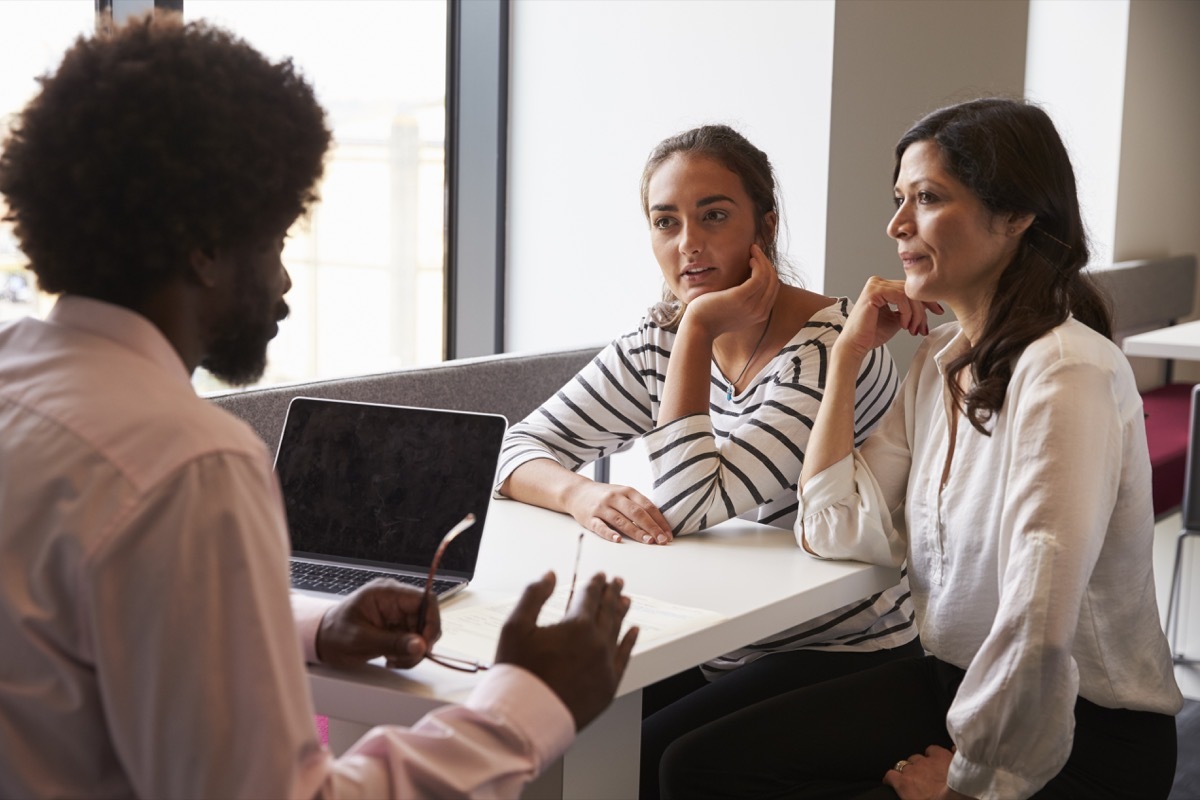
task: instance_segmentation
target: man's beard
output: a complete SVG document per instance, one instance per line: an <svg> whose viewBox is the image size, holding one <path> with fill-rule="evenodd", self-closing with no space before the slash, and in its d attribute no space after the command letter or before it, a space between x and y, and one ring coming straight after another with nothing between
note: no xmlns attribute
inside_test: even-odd
<svg viewBox="0 0 1200 800"><path fill-rule="evenodd" d="M262 308L249 309L251 293L246 291L247 302L230 312L222 322L200 365L220 380L232 386L244 386L258 381L263 375L267 362L267 345L276 332L276 321L287 315L287 305L282 300L274 307L275 311L268 320Z"/></svg>
<svg viewBox="0 0 1200 800"><path fill-rule="evenodd" d="M243 386L251 384L259 380L265 371L267 342L260 336L249 336L250 331L232 331L213 344L205 358L201 361L201 365L220 380L232 386Z"/></svg>

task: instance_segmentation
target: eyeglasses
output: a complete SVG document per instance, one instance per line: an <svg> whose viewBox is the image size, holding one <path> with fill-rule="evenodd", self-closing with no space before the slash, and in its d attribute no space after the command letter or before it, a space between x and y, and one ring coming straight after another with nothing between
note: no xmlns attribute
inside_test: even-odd
<svg viewBox="0 0 1200 800"><path fill-rule="evenodd" d="M469 512L465 517L448 531L443 537L436 551L430 566L424 591L417 613L417 632L424 632L428 609L433 595L434 580L443 555L448 546L457 536L475 523L475 515ZM447 656L436 655L430 649L425 658L444 667L465 672L476 672L488 669L488 665L474 661Z"/></svg>
<svg viewBox="0 0 1200 800"><path fill-rule="evenodd" d="M429 605L433 595L433 583L442 557L448 545L462 532L474 524L475 518L474 513L468 513L463 519L449 530L442 539L431 563L424 592L417 613L417 632L424 630ZM429 650L424 658L444 667L460 671L472 673L489 669L488 665L476 661L435 654ZM587 531L581 531L578 538L576 557L565 609L564 616L569 612L575 591L585 535Z"/></svg>

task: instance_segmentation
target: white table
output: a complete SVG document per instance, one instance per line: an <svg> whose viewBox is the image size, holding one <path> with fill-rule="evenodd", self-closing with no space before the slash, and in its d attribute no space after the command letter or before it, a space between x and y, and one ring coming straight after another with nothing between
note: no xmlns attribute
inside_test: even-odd
<svg viewBox="0 0 1200 800"><path fill-rule="evenodd" d="M1125 353L1130 356L1170 359L1200 360L1200 321L1191 321L1125 337L1122 347Z"/></svg>
<svg viewBox="0 0 1200 800"><path fill-rule="evenodd" d="M898 570L850 562L819 561L800 551L792 532L734 519L710 530L679 538L669 546L650 546L629 542L610 544L591 534L585 538L580 566L580 584L598 570L624 578L627 593L714 611L725 619L664 642L638 643L613 705L580 735L565 757L525 791L525 797L637 797L642 688L692 666L882 590L898 581ZM570 517L512 501L494 500L489 511L476 577L469 588L445 606L492 603L515 598L526 585L551 569L564 581L568 580L574 565L579 527ZM464 700L479 676L457 672L426 662L404 673L372 665L348 672L310 666L310 681L317 712L354 725L331 723L331 746L336 728L341 737L380 723L410 724L439 704Z"/></svg>

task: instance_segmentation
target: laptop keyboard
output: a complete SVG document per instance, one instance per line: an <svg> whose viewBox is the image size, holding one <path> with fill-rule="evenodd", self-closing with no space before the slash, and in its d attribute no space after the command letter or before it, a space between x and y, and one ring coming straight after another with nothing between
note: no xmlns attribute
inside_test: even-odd
<svg viewBox="0 0 1200 800"><path fill-rule="evenodd" d="M335 565L297 561L290 561L291 587L298 589L343 595L349 594L368 582L377 578L391 579L423 589L426 582L424 578L408 575ZM434 593L439 596L444 592L456 586L458 582L434 578L433 585Z"/></svg>

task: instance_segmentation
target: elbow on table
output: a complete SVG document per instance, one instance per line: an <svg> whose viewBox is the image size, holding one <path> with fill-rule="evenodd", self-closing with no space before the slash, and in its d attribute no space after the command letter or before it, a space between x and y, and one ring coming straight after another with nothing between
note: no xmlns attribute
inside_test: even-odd
<svg viewBox="0 0 1200 800"><path fill-rule="evenodd" d="M885 535L882 531L857 531L838 539L819 538L815 541L808 535L812 526L799 518L794 530L797 545L811 556L824 560L844 560L857 561L880 566L898 568L902 566L907 557L907 546L899 538Z"/></svg>

